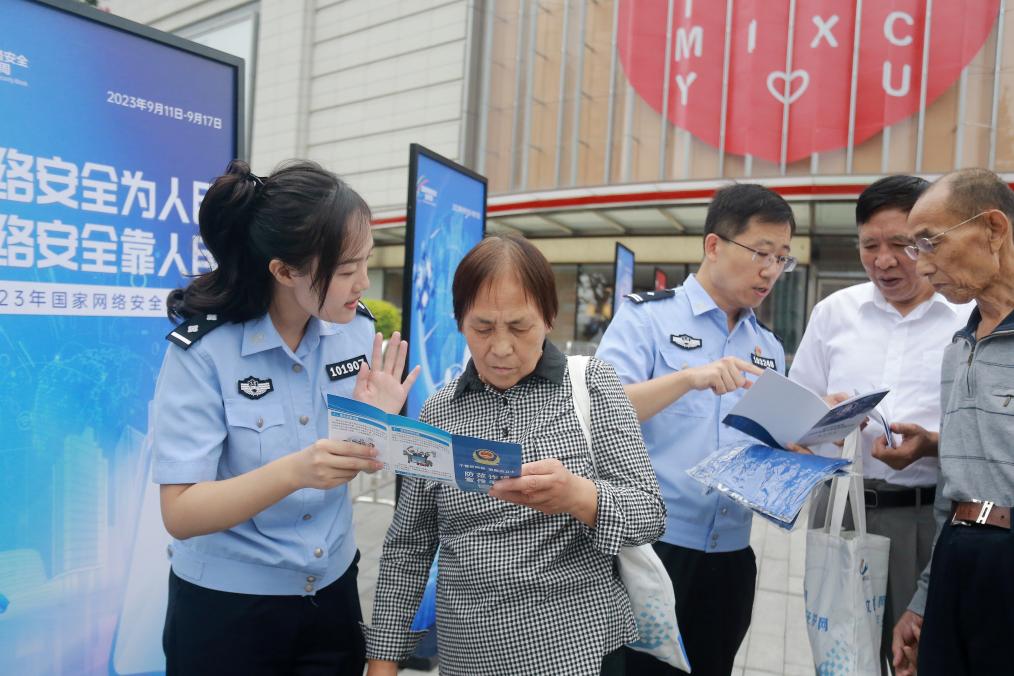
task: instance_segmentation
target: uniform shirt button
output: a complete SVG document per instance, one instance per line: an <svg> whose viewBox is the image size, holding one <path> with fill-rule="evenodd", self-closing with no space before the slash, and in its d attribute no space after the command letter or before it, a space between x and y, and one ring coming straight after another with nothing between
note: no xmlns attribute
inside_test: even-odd
<svg viewBox="0 0 1014 676"><path fill-rule="evenodd" d="M316 581L316 580L315 576L311 576L313 575L309 576L306 579L308 583L312 583Z"/></svg>
<svg viewBox="0 0 1014 676"><path fill-rule="evenodd" d="M720 511L721 515L726 515L728 511L728 508L726 507L722 507Z"/></svg>
<svg viewBox="0 0 1014 676"><path fill-rule="evenodd" d="M296 363L295 362L292 366L292 371L296 373L301 373L303 369L303 368L300 364Z"/></svg>
<svg viewBox="0 0 1014 676"><path fill-rule="evenodd" d="M256 421L256 424L258 428L262 428L264 423L264 421L262 417L258 417Z"/></svg>
<svg viewBox="0 0 1014 676"><path fill-rule="evenodd" d="M502 405L507 406L509 402L507 397L502 397L502 400L501 398Z"/></svg>
<svg viewBox="0 0 1014 676"><path fill-rule="evenodd" d="M321 558L323 555L323 550L320 548L316 548L313 553L313 555L317 558Z"/></svg>
<svg viewBox="0 0 1014 676"><path fill-rule="evenodd" d="M305 514L302 516L302 520L307 521L311 520L312 519L312 515L310 514Z"/></svg>
<svg viewBox="0 0 1014 676"><path fill-rule="evenodd" d="M309 417L305 415L301 415L299 419L299 423L302 425L306 425L309 421Z"/></svg>
<svg viewBox="0 0 1014 676"><path fill-rule="evenodd" d="M313 585L311 584L307 584L304 588L307 593L308 591L308 593L313 591Z"/></svg>

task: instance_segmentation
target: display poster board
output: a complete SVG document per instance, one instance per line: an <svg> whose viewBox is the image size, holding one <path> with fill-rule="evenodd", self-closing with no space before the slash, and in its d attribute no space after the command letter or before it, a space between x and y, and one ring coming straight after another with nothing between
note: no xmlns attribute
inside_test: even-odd
<svg viewBox="0 0 1014 676"><path fill-rule="evenodd" d="M615 250L613 291L612 316L615 316L620 306L625 300L626 295L633 292L635 259L634 252L617 241Z"/></svg>
<svg viewBox="0 0 1014 676"><path fill-rule="evenodd" d="M406 222L405 274L403 334L409 341L409 365L421 365L421 373L406 402L406 415L416 419L426 399L462 373L469 357L465 341L457 326L452 306L452 282L458 264L467 252L485 237L487 182L484 177L418 144L411 144L410 149L409 189Z"/></svg>
<svg viewBox="0 0 1014 676"><path fill-rule="evenodd" d="M145 444L149 404L167 343L166 294L213 264L197 233L196 217L203 194L232 157L242 156L242 61L71 1L0 0L0 335L0 649L0 674L156 674L165 668L160 642L165 612L169 538L160 521L157 487L150 483L150 456Z"/></svg>

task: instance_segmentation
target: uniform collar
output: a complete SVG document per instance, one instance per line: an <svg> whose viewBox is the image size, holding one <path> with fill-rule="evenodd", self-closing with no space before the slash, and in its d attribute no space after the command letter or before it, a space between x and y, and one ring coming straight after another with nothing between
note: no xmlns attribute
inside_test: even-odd
<svg viewBox="0 0 1014 676"><path fill-rule="evenodd" d="M547 339L543 345L543 353L532 372L520 380L519 385L534 377L538 377L558 385L562 385L567 363L567 357ZM470 359L456 386L453 398L456 399L467 392L484 390L486 385L479 376L472 359Z"/></svg>
<svg viewBox="0 0 1014 676"><path fill-rule="evenodd" d="M697 279L695 275L691 273L682 283L694 317L716 310L722 314L724 323L725 312L719 307ZM756 324L756 317L753 308L742 308L737 319L736 326L748 320L752 324Z"/></svg>
<svg viewBox="0 0 1014 676"><path fill-rule="evenodd" d="M719 308L712 298L697 279L695 275L691 272L682 284L690 304L692 312L696 317Z"/></svg>
<svg viewBox="0 0 1014 676"><path fill-rule="evenodd" d="M241 353L243 357L276 348L286 348L285 344L273 323L269 314L265 313L261 317L249 320L243 324L243 336ZM311 317L299 349L304 352L309 352L316 349L321 337L338 334L341 330L339 325L321 320L315 317Z"/></svg>

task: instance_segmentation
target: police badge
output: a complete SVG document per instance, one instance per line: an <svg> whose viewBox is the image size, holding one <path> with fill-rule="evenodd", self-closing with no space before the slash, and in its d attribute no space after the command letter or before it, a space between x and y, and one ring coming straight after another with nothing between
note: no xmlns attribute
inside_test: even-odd
<svg viewBox="0 0 1014 676"><path fill-rule="evenodd" d="M669 337L672 344L685 350L692 350L701 348L703 344L703 340L700 338L693 337L687 334L682 334L676 335L674 334Z"/></svg>
<svg viewBox="0 0 1014 676"><path fill-rule="evenodd" d="M272 379L266 379L262 380L251 375L248 378L238 381L238 389L240 394L252 400L256 400L264 396L273 390Z"/></svg>

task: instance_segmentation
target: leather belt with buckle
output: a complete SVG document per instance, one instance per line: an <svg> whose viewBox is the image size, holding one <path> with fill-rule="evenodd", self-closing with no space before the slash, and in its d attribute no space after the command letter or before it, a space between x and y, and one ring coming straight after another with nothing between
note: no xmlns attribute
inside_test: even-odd
<svg viewBox="0 0 1014 676"><path fill-rule="evenodd" d="M996 505L990 501L973 500L964 502L952 501L952 516L951 523L955 525L978 526L991 526L1010 530L1011 526L1011 511L1009 507Z"/></svg>
<svg viewBox="0 0 1014 676"><path fill-rule="evenodd" d="M885 490L879 490L872 488L864 488L865 507L869 509L877 509L921 506L934 504L936 486L928 486L926 487L915 487L903 489Z"/></svg>

